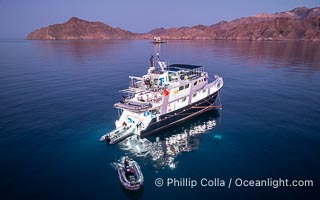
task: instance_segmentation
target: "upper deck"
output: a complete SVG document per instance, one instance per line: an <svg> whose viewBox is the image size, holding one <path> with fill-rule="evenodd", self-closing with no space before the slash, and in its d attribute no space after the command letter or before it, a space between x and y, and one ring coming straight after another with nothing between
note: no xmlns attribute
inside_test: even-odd
<svg viewBox="0 0 320 200"><path fill-rule="evenodd" d="M192 85L195 91L207 84L208 76L207 72L204 72L204 67L199 65L179 64L174 64L167 66L164 62L158 61L158 67L150 67L147 74L141 77L133 76L129 76L131 82L129 88L121 91L127 94L123 99L124 100L114 105L118 108L139 112L145 111L151 108L156 108L162 105L164 96L169 95L173 91L177 94L181 88L189 88L189 85ZM154 64L151 62L151 66ZM193 92L188 90L189 92Z"/></svg>
<svg viewBox="0 0 320 200"><path fill-rule="evenodd" d="M175 72L177 73L181 81L182 80L187 81L191 81L196 79L207 74L208 73L204 72L204 68L205 67L196 65L180 64L172 64L167 67L168 71Z"/></svg>

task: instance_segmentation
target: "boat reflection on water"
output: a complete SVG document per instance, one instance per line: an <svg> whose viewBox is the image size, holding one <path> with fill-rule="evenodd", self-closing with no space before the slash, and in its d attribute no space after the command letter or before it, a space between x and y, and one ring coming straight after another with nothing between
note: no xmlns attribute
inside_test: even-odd
<svg viewBox="0 0 320 200"><path fill-rule="evenodd" d="M218 112L214 110L206 113L196 119L190 120L178 126L173 129L167 129L170 131L162 132L155 136L148 138L139 138L135 136L128 138L119 144L121 149L127 151L134 156L139 157L147 164L151 164L157 169L162 169L168 167L172 169L176 168L178 163L174 160L178 155L184 152L189 152L197 149L200 144L201 135L208 133L216 126L216 121L218 117Z"/></svg>

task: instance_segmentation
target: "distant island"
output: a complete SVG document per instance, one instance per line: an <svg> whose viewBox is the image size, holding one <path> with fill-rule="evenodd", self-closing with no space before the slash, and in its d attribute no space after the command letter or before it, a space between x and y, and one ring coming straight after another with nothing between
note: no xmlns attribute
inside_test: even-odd
<svg viewBox="0 0 320 200"><path fill-rule="evenodd" d="M320 41L320 7L311 8L299 7L292 10L273 14L259 14L230 21L222 21L211 26L199 25L191 27L169 28L170 29L159 28L146 33L135 33L118 28L114 28L101 22L90 22L74 17L62 24L55 24L35 30L28 35L26 39L35 40L66 40L109 39L151 39L155 36L159 36L165 40L251 40L255 41L264 40L297 40Z"/></svg>

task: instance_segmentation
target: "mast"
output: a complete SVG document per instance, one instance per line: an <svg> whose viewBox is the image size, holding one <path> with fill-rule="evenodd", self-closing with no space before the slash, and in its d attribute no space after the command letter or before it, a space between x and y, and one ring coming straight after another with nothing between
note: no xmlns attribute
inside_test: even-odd
<svg viewBox="0 0 320 200"><path fill-rule="evenodd" d="M161 44L162 43L154 43L154 56L153 56L155 60L155 63L158 63L160 60Z"/></svg>
<svg viewBox="0 0 320 200"><path fill-rule="evenodd" d="M153 44L154 50L153 56L150 59L150 63L155 63L155 66L152 66L156 68L154 69L164 70L164 68L168 65L164 62L160 60L161 49L161 45L162 43L166 43L167 42L162 42L160 38L161 37L158 37L158 41L156 43L154 40ZM151 59L153 59L153 62L151 62ZM166 56L167 58L167 52L166 51ZM165 61L168 59L166 58ZM166 50L167 51L167 47Z"/></svg>

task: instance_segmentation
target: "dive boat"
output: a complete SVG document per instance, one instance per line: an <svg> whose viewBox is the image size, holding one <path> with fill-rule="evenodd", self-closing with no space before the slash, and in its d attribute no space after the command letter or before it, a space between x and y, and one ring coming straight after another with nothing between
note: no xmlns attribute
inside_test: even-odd
<svg viewBox="0 0 320 200"><path fill-rule="evenodd" d="M163 42L159 36L154 36L153 41L154 44L165 43L164 40Z"/></svg>
<svg viewBox="0 0 320 200"><path fill-rule="evenodd" d="M131 79L129 88L122 90L124 94L119 102L115 103L113 106L119 110L119 119L115 121L116 130L124 126L123 124L133 127L133 132L139 136L144 137L179 123L213 109L222 108L221 105L216 105L215 101L223 85L223 81L222 77L215 75L209 80L209 74L205 71L203 66L184 64L175 64L167 65L166 62L161 61L158 53L156 54L157 60L153 55L150 59L150 65L147 74L140 77L134 76L128 76Z"/></svg>
<svg viewBox="0 0 320 200"><path fill-rule="evenodd" d="M121 161L118 165L117 168L119 179L121 184L125 189L132 190L138 190L142 187L144 182L144 178L142 173L140 167L137 162L127 157L123 157Z"/></svg>

